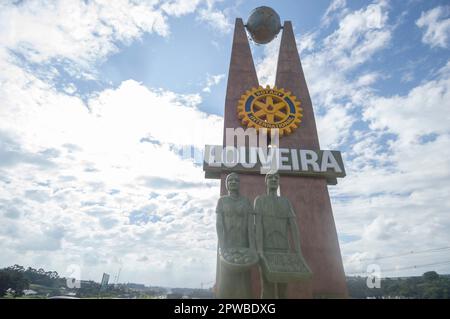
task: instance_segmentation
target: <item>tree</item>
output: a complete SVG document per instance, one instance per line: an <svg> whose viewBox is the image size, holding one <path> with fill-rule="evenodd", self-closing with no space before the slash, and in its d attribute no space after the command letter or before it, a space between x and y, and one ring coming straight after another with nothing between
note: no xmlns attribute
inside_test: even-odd
<svg viewBox="0 0 450 319"><path fill-rule="evenodd" d="M9 289L11 289L13 294L15 297L23 295L23 290L28 288L29 284L28 280L24 277L24 272L17 270L14 266L4 269L0 270L0 296L4 296Z"/></svg>
<svg viewBox="0 0 450 319"><path fill-rule="evenodd" d="M0 297L3 297L6 293L6 292L10 287L11 283L11 279L9 274L8 272L4 270L0 270Z"/></svg>
<svg viewBox="0 0 450 319"><path fill-rule="evenodd" d="M427 271L429 272L425 272L422 276L424 280L428 282L438 280L439 278L439 274L437 272L433 271Z"/></svg>

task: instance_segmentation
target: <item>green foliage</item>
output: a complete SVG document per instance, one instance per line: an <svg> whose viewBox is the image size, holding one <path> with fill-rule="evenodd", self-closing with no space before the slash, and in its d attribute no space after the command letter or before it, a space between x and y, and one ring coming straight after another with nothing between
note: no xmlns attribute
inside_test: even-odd
<svg viewBox="0 0 450 319"><path fill-rule="evenodd" d="M348 277L347 282L350 298L393 298L446 299L450 298L450 276L439 275L434 271L424 273L421 277L395 278L386 278L381 280L381 288L368 288L366 282L367 278L363 277Z"/></svg>
<svg viewBox="0 0 450 319"><path fill-rule="evenodd" d="M42 268L36 269L29 267L26 269L22 266L16 264L16 265L5 268L0 270L0 296L4 296L7 290L10 289L14 291L13 295L14 297L21 296L24 289L28 288L30 283L36 285L45 287L46 289L59 288L63 282L56 271L46 271Z"/></svg>
<svg viewBox="0 0 450 319"><path fill-rule="evenodd" d="M59 277L58 273L55 271L45 271L45 270L41 268L39 269L35 269L31 267L28 267L24 272L25 277L31 282L35 284L41 285L49 287L59 287L60 284Z"/></svg>
<svg viewBox="0 0 450 319"><path fill-rule="evenodd" d="M16 265L0 270L0 297L6 296L5 295L9 289L14 297L22 296L23 290L29 288L29 282L24 275L24 271L23 267Z"/></svg>
<svg viewBox="0 0 450 319"><path fill-rule="evenodd" d="M428 271L430 272L425 272L422 276L425 281L432 281L437 280L439 279L439 275L434 271Z"/></svg>

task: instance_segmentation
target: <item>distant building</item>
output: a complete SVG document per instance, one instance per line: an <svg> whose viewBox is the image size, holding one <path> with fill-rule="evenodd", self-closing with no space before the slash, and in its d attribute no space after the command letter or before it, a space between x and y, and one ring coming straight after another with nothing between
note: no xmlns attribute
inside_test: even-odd
<svg viewBox="0 0 450 319"><path fill-rule="evenodd" d="M101 290L105 290L107 287L109 281L110 275L106 273L103 273L101 284Z"/></svg>

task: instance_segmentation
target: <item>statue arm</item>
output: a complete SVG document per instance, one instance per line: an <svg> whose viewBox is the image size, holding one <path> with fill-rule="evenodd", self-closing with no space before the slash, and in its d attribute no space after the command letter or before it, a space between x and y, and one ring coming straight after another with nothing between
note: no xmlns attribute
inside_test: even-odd
<svg viewBox="0 0 450 319"><path fill-rule="evenodd" d="M222 249L224 246L224 233L223 216L223 212L222 201L223 200L219 199L216 209L216 228L218 239L219 248Z"/></svg>
<svg viewBox="0 0 450 319"><path fill-rule="evenodd" d="M290 202L289 201L289 206L290 210L289 215L289 224L294 244L294 248L296 253L300 253L301 255L300 236L298 226L296 220L296 215L294 210Z"/></svg>
<svg viewBox="0 0 450 319"><path fill-rule="evenodd" d="M258 252L258 253L262 254L263 252L263 234L262 217L260 207L260 202L257 197L254 202L255 219L255 223L256 243L256 248Z"/></svg>

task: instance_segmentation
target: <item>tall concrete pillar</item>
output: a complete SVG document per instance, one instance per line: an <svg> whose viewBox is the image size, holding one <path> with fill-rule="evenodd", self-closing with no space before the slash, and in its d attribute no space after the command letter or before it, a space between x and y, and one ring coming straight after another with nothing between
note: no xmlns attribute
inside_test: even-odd
<svg viewBox="0 0 450 319"><path fill-rule="evenodd" d="M314 298L331 297L347 297L347 288L338 239L329 196L326 178L296 177L281 176L280 185L280 192L290 200L297 214L297 221L300 233L302 252L313 273L311 288L301 284L292 284L289 288L290 297L295 298L304 296L311 293ZM280 138L280 147L303 149L320 149L318 136L312 104L302 67L291 22L287 20L284 25L278 60L275 86L291 91L300 100L303 111L302 121L297 129L292 134Z"/></svg>
<svg viewBox="0 0 450 319"><path fill-rule="evenodd" d="M229 71L225 104L224 119L224 137L223 144L226 145L225 132L225 128L235 128L242 127L241 122L237 116L237 104L241 96L247 90L253 87L258 87L258 80L245 28L241 18L236 19L234 33ZM256 196L265 193L265 183L263 175L240 174L240 192L245 196L253 203ZM259 294L260 286L258 269L255 267L252 271L253 294L255 298L259 298ZM221 174L221 195L227 195L225 183L226 174ZM220 263L217 262L217 275L219 272ZM221 284L216 281L216 286Z"/></svg>

